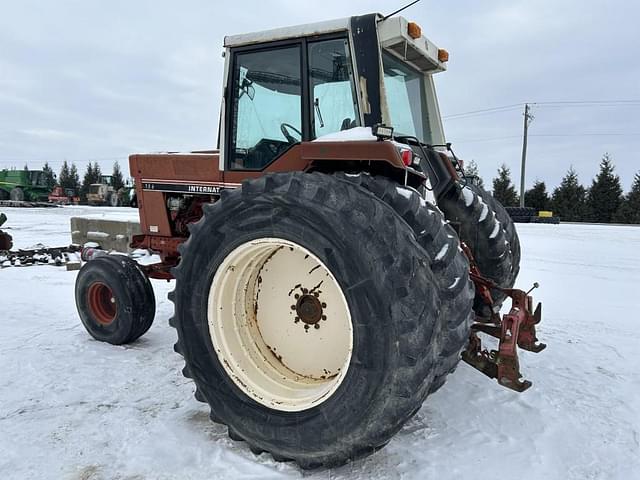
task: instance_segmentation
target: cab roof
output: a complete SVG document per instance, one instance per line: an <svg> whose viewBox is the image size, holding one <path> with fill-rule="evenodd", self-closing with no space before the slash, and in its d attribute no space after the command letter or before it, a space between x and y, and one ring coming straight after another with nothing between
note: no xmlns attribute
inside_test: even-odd
<svg viewBox="0 0 640 480"><path fill-rule="evenodd" d="M294 38L346 31L349 29L350 21L350 17L346 17L338 19L299 25L243 34L227 36L224 39L224 47L233 47Z"/></svg>

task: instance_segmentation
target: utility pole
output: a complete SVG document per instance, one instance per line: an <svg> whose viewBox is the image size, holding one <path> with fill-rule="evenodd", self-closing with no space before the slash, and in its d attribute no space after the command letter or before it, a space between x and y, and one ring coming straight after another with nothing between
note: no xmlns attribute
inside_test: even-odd
<svg viewBox="0 0 640 480"><path fill-rule="evenodd" d="M525 207L525 169L526 163L527 143L528 129L529 123L535 118L530 112L530 105L525 103L524 118L523 143L522 152L521 175L520 198L520 207Z"/></svg>

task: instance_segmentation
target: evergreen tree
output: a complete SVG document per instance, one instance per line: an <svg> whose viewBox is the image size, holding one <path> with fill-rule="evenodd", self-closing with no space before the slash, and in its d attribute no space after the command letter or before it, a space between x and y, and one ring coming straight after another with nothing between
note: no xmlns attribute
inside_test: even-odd
<svg viewBox="0 0 640 480"><path fill-rule="evenodd" d="M600 164L600 170L593 182L587 196L587 205L588 219L593 222L600 223L610 223L614 215L620 207L622 200L622 189L619 176L614 173L614 166L611 158L609 154L605 153Z"/></svg>
<svg viewBox="0 0 640 480"><path fill-rule="evenodd" d="M476 185L484 189L484 183L482 179L479 174L478 166L474 159L470 161L470 162L466 164L464 169L465 175L471 183Z"/></svg>
<svg viewBox="0 0 640 480"><path fill-rule="evenodd" d="M613 218L613 221L619 223L640 224L640 172L635 174L635 175L633 184L629 193L625 196Z"/></svg>
<svg viewBox="0 0 640 480"><path fill-rule="evenodd" d="M93 166L94 180L92 183L101 183L102 181L102 174L101 169L97 161L95 161Z"/></svg>
<svg viewBox="0 0 640 480"><path fill-rule="evenodd" d="M113 186L116 191L123 187L124 185L124 181L122 173L118 162L117 161L114 163L112 175L111 184Z"/></svg>
<svg viewBox="0 0 640 480"><path fill-rule="evenodd" d="M95 176L93 166L91 162L88 162L86 170L83 179L80 191L80 195L83 202L86 201L86 196L89 190L90 184L95 183L94 180Z"/></svg>
<svg viewBox="0 0 640 480"><path fill-rule="evenodd" d="M533 187L525 192L525 206L534 208L539 211L542 210L549 210L550 199L546 189L545 181L535 180Z"/></svg>
<svg viewBox="0 0 640 480"><path fill-rule="evenodd" d="M498 170L498 177L493 179L493 197L505 206L517 206L519 201L519 197L511 180L510 175L510 170L504 163Z"/></svg>
<svg viewBox="0 0 640 480"><path fill-rule="evenodd" d="M30 171L29 170L28 166L25 162L24 171L26 172Z"/></svg>
<svg viewBox="0 0 640 480"><path fill-rule="evenodd" d="M44 183L47 187L47 188L51 189L56 185L57 179L56 181L56 176L54 172L47 162L46 162L43 167L42 171L43 171Z"/></svg>
<svg viewBox="0 0 640 480"><path fill-rule="evenodd" d="M70 174L70 179L69 184L72 186L68 188L73 188L75 192L79 191L80 187L80 180L78 171L76 166L75 163L71 163Z"/></svg>
<svg viewBox="0 0 640 480"><path fill-rule="evenodd" d="M585 212L586 190L579 182L577 174L572 165L561 182L561 183L553 192L551 203L551 207L555 215L566 221L583 221L585 218Z"/></svg>
<svg viewBox="0 0 640 480"><path fill-rule="evenodd" d="M70 177L70 173L69 166L66 160L64 160L58 179L58 184L63 188L73 188L72 182Z"/></svg>

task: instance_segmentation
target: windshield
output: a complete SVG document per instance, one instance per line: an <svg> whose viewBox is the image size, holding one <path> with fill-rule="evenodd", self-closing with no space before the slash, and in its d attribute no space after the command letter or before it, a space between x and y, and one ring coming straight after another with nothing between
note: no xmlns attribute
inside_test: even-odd
<svg viewBox="0 0 640 480"><path fill-rule="evenodd" d="M424 143L432 143L428 121L428 115L425 90L424 76L420 73L383 51L384 83L391 124L394 128L394 133L400 135L407 135L414 136Z"/></svg>
<svg viewBox="0 0 640 480"><path fill-rule="evenodd" d="M45 178L44 177L43 172L39 171L30 171L29 173L30 181L33 187L34 186L46 186Z"/></svg>

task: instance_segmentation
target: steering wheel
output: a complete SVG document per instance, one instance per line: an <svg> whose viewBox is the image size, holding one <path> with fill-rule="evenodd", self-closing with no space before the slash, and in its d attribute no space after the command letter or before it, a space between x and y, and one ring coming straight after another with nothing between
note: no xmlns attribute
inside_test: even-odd
<svg viewBox="0 0 640 480"><path fill-rule="evenodd" d="M300 136L300 139L302 139L302 133L295 127L287 123L282 123L280 126L281 131L284 136L290 144L296 143L300 141L293 137L289 131L290 130L291 130L296 133Z"/></svg>

